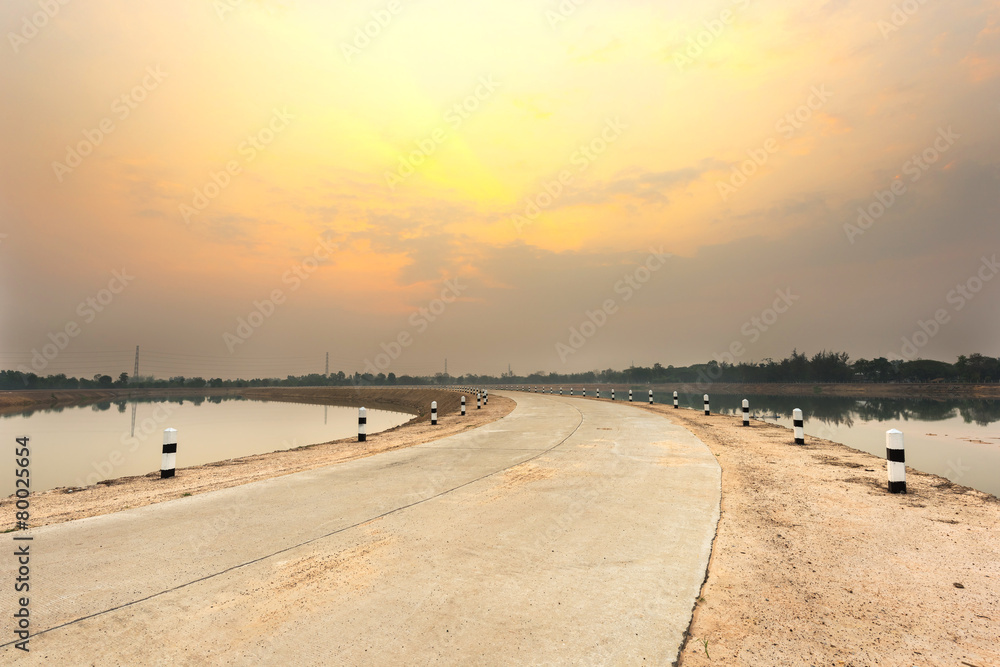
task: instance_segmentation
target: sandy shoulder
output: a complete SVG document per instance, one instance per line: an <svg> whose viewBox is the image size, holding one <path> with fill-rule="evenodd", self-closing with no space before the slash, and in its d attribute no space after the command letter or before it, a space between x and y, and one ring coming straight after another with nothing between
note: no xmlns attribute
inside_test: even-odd
<svg viewBox="0 0 1000 667"><path fill-rule="evenodd" d="M907 469L908 495L887 494L885 460L832 442L806 436L806 446L795 446L789 428L757 422L743 429L740 418L656 406L652 407L693 432L718 456L722 469L722 511L709 571L679 664L688 667L704 665L940 665L976 667L1000 666L1000 503L994 496L950 483L947 479Z"/></svg>
<svg viewBox="0 0 1000 667"><path fill-rule="evenodd" d="M488 404L477 411L474 400L463 419L452 405L442 410L438 426L431 426L429 420L422 417L390 430L368 435L366 442L360 444L355 437L265 454L237 458L196 466L178 469L175 477L163 480L157 470L146 475L105 480L92 486L77 490L62 488L31 495L31 526L36 527L111 513L186 496L235 486L352 460L436 440L493 422L509 414L515 406L514 400L492 395ZM8 531L14 528L14 496L0 500L0 531Z"/></svg>

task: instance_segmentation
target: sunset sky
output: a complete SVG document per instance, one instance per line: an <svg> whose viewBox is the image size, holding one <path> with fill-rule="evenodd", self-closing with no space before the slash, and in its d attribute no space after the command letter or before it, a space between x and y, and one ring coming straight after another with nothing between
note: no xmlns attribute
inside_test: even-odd
<svg viewBox="0 0 1000 667"><path fill-rule="evenodd" d="M1000 2L863 0L731 2L414 0L363 2L193 0L170 2L7 0L0 10L5 43L0 48L0 271L0 367L13 369L50 345L41 374L131 373L135 345L143 350L142 374L252 377L321 372L327 351L332 371L358 372L402 337L398 356L379 370L404 374L465 373L568 371L704 362L740 344L737 362L833 348L860 357L954 358L972 352L1000 356L1000 230Z"/></svg>

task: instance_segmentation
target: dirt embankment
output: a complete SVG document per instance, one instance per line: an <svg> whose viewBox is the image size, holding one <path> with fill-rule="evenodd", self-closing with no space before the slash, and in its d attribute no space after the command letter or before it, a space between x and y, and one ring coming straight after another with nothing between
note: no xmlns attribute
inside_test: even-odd
<svg viewBox="0 0 1000 667"><path fill-rule="evenodd" d="M407 388L367 387L363 388L347 387L312 387L290 388L265 388L245 389L239 394L247 399L358 407L406 412L417 415L419 421L430 420L431 401L437 401L439 415L459 413L462 392L444 389L419 387ZM468 407L475 411L476 395L465 392Z"/></svg>
<svg viewBox="0 0 1000 667"><path fill-rule="evenodd" d="M906 496L887 493L885 460L833 442L807 436L805 446L796 446L790 429L760 422L742 428L741 418L657 405L652 408L694 432L718 458L722 469L722 510L708 573L679 663L683 667L715 665L946 666L986 667L1000 665L1000 502L996 497L908 468Z"/></svg>
<svg viewBox="0 0 1000 667"><path fill-rule="evenodd" d="M142 389L0 391L0 413L11 413L34 409L65 407L131 399L217 397L242 397L253 400L267 400L391 410L417 415L419 419L429 419L431 401L437 401L440 413L458 411L460 395L452 391L435 387L265 387L259 388L195 388ZM474 408L475 398L472 394L471 402Z"/></svg>
<svg viewBox="0 0 1000 667"><path fill-rule="evenodd" d="M174 478L161 479L158 470L145 475L104 480L86 488L59 488L31 495L31 526L40 526L110 513L194 494L235 486L351 460L432 441L492 422L509 414L516 404L512 400L494 396L478 411L474 393L464 393L470 400L465 419L460 416L460 392L441 389L361 388L322 388L273 388L226 390L253 400L276 400L347 406L359 406L408 412L419 415L402 426L367 436L366 442L360 444L355 437L281 451L232 459L178 469ZM15 497L0 499L0 532L13 529ZM107 392L85 392L84 404L129 397L121 393L106 397ZM439 425L430 426L430 401L438 401ZM51 403L37 400L33 402L12 404L46 407ZM187 397L198 395L188 391L173 395ZM159 398L165 395L160 392L151 394Z"/></svg>

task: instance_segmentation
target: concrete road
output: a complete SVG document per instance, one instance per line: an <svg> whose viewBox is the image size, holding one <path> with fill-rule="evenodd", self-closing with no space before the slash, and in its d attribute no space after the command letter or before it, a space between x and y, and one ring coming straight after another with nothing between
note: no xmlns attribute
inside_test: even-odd
<svg viewBox="0 0 1000 667"><path fill-rule="evenodd" d="M431 443L333 466L113 514L32 530L30 607L33 636L28 655L8 643L0 649L0 661L69 664L327 664L667 664L675 659L706 569L719 512L720 472L716 459L698 439L665 418L619 402L513 393L518 405L509 416L485 427ZM1 643L11 642L16 558L0 557ZM13 553L13 533L2 537Z"/></svg>

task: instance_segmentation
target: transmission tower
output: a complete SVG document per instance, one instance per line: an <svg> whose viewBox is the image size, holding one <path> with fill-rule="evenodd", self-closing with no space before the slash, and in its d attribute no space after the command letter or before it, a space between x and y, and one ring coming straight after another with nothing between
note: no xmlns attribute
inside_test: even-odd
<svg viewBox="0 0 1000 667"><path fill-rule="evenodd" d="M327 377L329 377L329 352L326 353L325 375Z"/></svg>
<svg viewBox="0 0 1000 667"><path fill-rule="evenodd" d="M137 344L136 349L134 367L133 378L133 382L138 381L139 369L139 347Z"/></svg>

